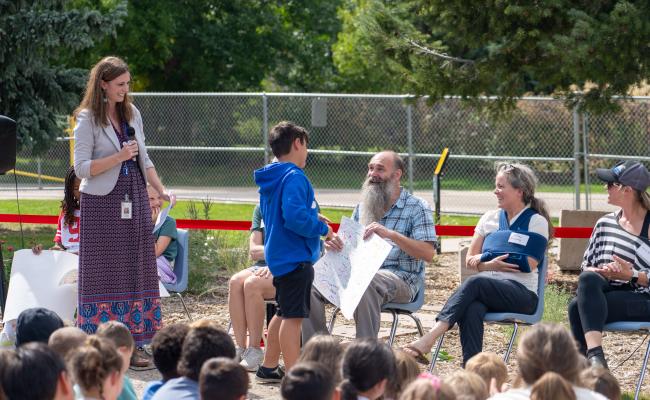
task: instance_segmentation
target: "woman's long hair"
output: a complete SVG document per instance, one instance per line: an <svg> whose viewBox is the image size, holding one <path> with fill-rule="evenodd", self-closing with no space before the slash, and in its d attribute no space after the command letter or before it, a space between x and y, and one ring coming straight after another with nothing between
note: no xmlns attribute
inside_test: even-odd
<svg viewBox="0 0 650 400"><path fill-rule="evenodd" d="M535 197L535 192L538 180L533 170L527 165L519 163L498 163L496 170L497 174L503 174L506 178L508 182L513 188L521 190L523 194L523 202L538 213L547 220L549 229L549 244L553 236L553 228L547 206L543 200Z"/></svg>
<svg viewBox="0 0 650 400"><path fill-rule="evenodd" d="M104 94L101 85L101 81L109 82L129 71L128 66L122 59L113 56L109 56L104 58L94 65L90 72L83 98L80 104L74 112L75 118L82 110L86 109L91 112L96 124L100 124L103 126L108 126L109 122L107 113L108 109ZM133 115L129 96L127 94L122 102L116 103L117 113L121 123L129 123Z"/></svg>
<svg viewBox="0 0 650 400"><path fill-rule="evenodd" d="M61 207L64 214L64 224L71 227L74 223L75 219L74 212L80 207L79 200L76 199L74 195L74 186L77 179L73 166L70 166L67 172L65 177L64 190L64 198L61 203Z"/></svg>

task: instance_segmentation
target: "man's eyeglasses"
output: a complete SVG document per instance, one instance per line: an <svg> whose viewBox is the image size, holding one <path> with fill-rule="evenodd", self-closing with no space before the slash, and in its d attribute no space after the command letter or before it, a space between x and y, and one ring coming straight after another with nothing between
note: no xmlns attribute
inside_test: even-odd
<svg viewBox="0 0 650 400"><path fill-rule="evenodd" d="M606 187L607 185L607 189L611 189L612 187L621 188L623 185L619 183L613 182L607 182Z"/></svg>

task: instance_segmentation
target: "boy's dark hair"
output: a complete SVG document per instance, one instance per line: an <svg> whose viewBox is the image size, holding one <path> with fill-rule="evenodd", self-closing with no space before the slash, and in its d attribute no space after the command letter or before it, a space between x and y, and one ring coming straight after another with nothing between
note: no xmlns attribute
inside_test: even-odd
<svg viewBox="0 0 650 400"><path fill-rule="evenodd" d="M203 365L200 372L199 383L199 390L201 399L206 400L210 399L235 400L247 394L248 390L249 380L247 371L236 361L231 358L221 357L208 359Z"/></svg>
<svg viewBox="0 0 650 400"><path fill-rule="evenodd" d="M184 340L178 367L179 374L193 380L198 381L200 373L201 367L206 360L216 357L225 357L233 359L236 355L236 351L234 343L230 336L223 330L208 326L197 327L191 328Z"/></svg>
<svg viewBox="0 0 650 400"><path fill-rule="evenodd" d="M179 361L184 340L190 330L189 326L183 323L178 323L166 326L159 330L154 336L151 343L154 364L162 375L164 380L166 380L178 377L177 366Z"/></svg>
<svg viewBox="0 0 650 400"><path fill-rule="evenodd" d="M304 128L288 121L283 121L272 127L269 136L269 144L274 155L278 158L287 154L291 151L291 147L296 139L300 139L301 143L309 143L309 134Z"/></svg>
<svg viewBox="0 0 650 400"><path fill-rule="evenodd" d="M128 327L124 324L118 321L113 320L100 324L96 331L96 335L102 338L109 340L117 349L124 347L131 349L135 348L135 342Z"/></svg>
<svg viewBox="0 0 650 400"><path fill-rule="evenodd" d="M342 364L342 374L343 380L340 386L342 400L356 399L359 393L370 389L383 380L392 377L395 372L395 358L391 348L387 344L376 339L368 339L356 340L348 346L344 354Z"/></svg>
<svg viewBox="0 0 650 400"><path fill-rule="evenodd" d="M65 178L64 185L64 199L61 203L61 207L64 214L64 223L69 226L73 226L75 219L74 214L75 210L80 207L79 201L75 198L74 193L74 188L75 182L77 178L74 170L74 166L70 166L67 171Z"/></svg>
<svg viewBox="0 0 650 400"><path fill-rule="evenodd" d="M60 317L54 312L46 308L38 307L24 310L18 316L16 324L16 346L20 346L26 343L33 342L41 342L47 344L51 334L58 329L62 328L64 324Z"/></svg>
<svg viewBox="0 0 650 400"><path fill-rule="evenodd" d="M0 361L3 365L0 369L0 385L7 399L34 400L51 399L55 397L59 378L62 372L67 370L61 357L42 342L30 342L19 347L14 351L4 350L0 356Z"/></svg>
<svg viewBox="0 0 650 400"><path fill-rule="evenodd" d="M299 400L303 399L318 400L327 400L331 399L335 389L335 384L333 375L323 364L316 362L308 361L310 362L300 362L293 366L287 373L283 379L281 385L281 395L284 400Z"/></svg>

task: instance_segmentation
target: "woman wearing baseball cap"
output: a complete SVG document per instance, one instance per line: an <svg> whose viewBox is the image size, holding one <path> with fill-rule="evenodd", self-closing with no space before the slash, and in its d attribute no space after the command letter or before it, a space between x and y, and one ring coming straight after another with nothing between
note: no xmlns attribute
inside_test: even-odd
<svg viewBox="0 0 650 400"><path fill-rule="evenodd" d="M605 215L597 221L583 259L576 296L569 305L569 316L571 328L575 339L579 342L582 353L586 355L592 365L607 367L602 347L602 332L605 324L616 321L650 321L650 242L649 238L650 216L650 196L647 191L650 184L650 171L639 161L621 161L610 169L597 169L597 176L606 183L608 195L608 203L621 207L618 211Z"/></svg>

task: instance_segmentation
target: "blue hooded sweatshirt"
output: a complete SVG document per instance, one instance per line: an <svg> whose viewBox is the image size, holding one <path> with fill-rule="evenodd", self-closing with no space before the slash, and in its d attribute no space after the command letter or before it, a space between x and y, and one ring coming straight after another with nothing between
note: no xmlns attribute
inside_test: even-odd
<svg viewBox="0 0 650 400"><path fill-rule="evenodd" d="M318 219L318 209L314 200L314 192L310 182L302 170L294 164L289 162L275 162L255 171L254 176L255 182L260 188L260 204L265 226L265 258L273 276L278 277L293 271L299 263L306 262L315 263L319 257L320 245L320 237L328 233L328 225Z"/></svg>

